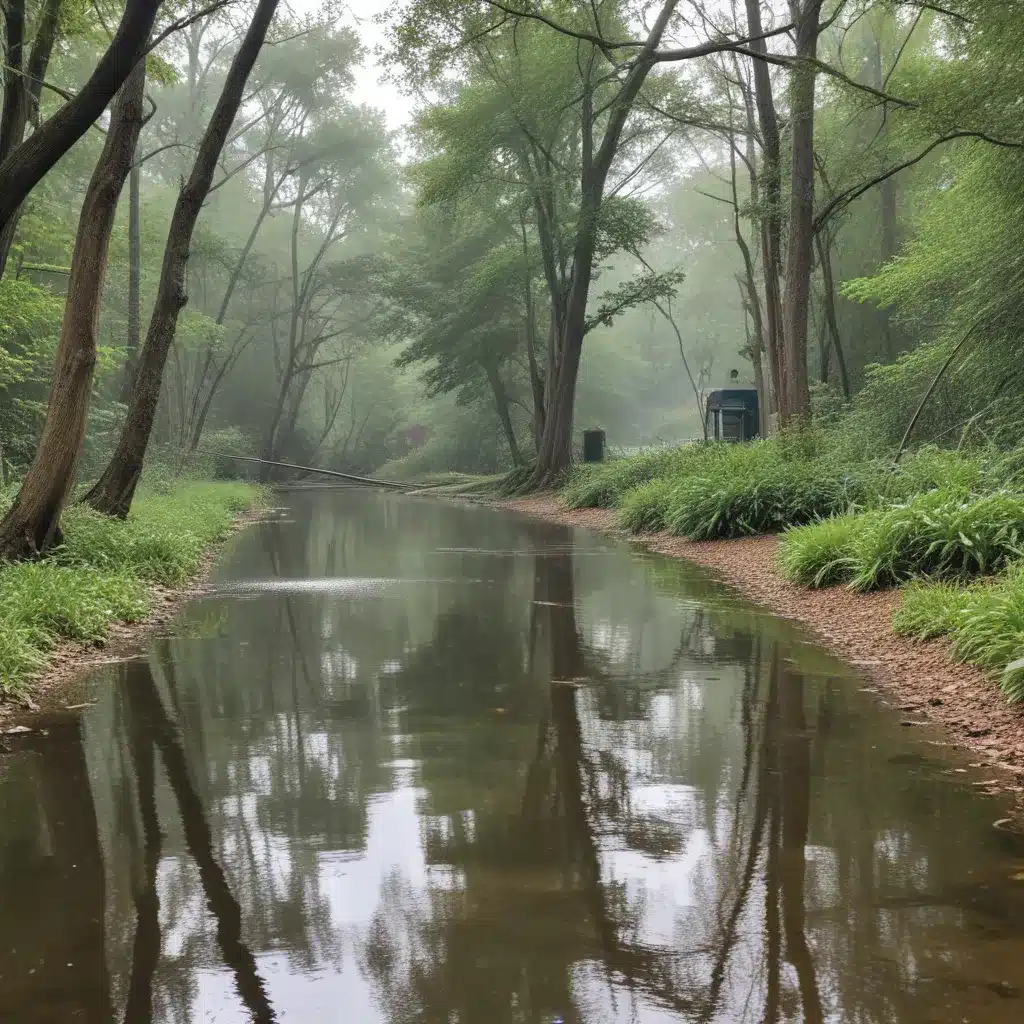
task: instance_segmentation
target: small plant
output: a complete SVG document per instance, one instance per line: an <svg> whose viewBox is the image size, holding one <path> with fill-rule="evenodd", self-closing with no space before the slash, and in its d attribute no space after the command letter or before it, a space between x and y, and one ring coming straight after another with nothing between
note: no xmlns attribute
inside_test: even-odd
<svg viewBox="0 0 1024 1024"><path fill-rule="evenodd" d="M893 620L894 631L899 635L911 636L921 641L949 634L956 629L965 608L971 599L973 589L946 582L931 583L917 582L909 585L904 591L902 604L895 614Z"/></svg>

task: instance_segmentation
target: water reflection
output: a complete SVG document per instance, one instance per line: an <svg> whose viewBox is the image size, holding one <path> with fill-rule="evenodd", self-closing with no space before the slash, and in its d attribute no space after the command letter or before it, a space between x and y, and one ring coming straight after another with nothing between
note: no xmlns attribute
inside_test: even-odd
<svg viewBox="0 0 1024 1024"><path fill-rule="evenodd" d="M295 496L293 518L243 535L222 574L223 596L196 604L178 634L96 683L97 705L83 718L22 742L0 760L0 895L0 1021L173 1021L546 1022L1017 1021L1024 917L1016 856L988 826L997 813L833 663L779 622L734 602L693 570L567 530L482 511L375 495ZM308 587L255 586L260 581L312 581Z"/></svg>

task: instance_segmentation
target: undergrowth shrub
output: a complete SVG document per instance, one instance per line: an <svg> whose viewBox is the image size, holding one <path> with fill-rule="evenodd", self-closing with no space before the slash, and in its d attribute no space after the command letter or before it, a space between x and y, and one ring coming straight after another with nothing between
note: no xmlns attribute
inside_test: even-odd
<svg viewBox="0 0 1024 1024"><path fill-rule="evenodd" d="M791 581L810 587L827 587L848 581L853 569L851 550L854 537L863 527L865 515L852 514L832 517L787 530L780 542L778 560L784 575Z"/></svg>
<svg viewBox="0 0 1024 1024"><path fill-rule="evenodd" d="M686 477L671 491L665 516L666 527L671 531L694 540L703 540L771 533L847 511L863 502L866 490L863 481L856 475L838 472L817 462L802 462L774 459L751 463L738 471Z"/></svg>

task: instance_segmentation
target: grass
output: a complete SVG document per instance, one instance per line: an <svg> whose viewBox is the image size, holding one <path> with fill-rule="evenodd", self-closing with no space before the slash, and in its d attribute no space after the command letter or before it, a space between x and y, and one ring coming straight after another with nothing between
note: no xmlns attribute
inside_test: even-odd
<svg viewBox="0 0 1024 1024"><path fill-rule="evenodd" d="M56 646L63 640L95 642L106 636L112 623L140 621L149 611L151 584L178 585L198 570L204 550L228 534L236 514L259 503L262 492L256 486L235 482L180 482L176 485L144 484L126 521L110 520L82 506L72 506L62 519L66 543L45 560L0 564L0 697L24 695Z"/></svg>
<svg viewBox="0 0 1024 1024"><path fill-rule="evenodd" d="M780 546L780 566L788 579L810 586L826 586L846 582L854 589L865 591L897 586L923 576L935 580L959 580L996 573L1024 554L1024 494L1002 491L967 497L956 486L923 492L903 503L869 510L863 514L822 521L785 533Z"/></svg>
<svg viewBox="0 0 1024 1024"><path fill-rule="evenodd" d="M957 659L999 674L1001 691L1010 703L1024 702L1024 571L1018 564L997 579L959 587L947 584L917 584L906 589L902 607L893 619L896 633L925 639L941 636L949 637L951 654Z"/></svg>
<svg viewBox="0 0 1024 1024"><path fill-rule="evenodd" d="M563 504L569 509L617 507L622 496L634 488L658 478L690 472L707 459L710 446L694 443L678 448L670 448L624 458L611 459L605 463L582 465L575 468L561 494Z"/></svg>

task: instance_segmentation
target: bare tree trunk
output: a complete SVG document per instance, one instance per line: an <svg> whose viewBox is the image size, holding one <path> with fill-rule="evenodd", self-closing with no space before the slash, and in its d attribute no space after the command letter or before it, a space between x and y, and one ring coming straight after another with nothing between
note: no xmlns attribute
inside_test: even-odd
<svg viewBox="0 0 1024 1024"><path fill-rule="evenodd" d="M786 285L783 303L783 378L780 399L780 425L786 425L807 417L810 412L807 365L807 347L810 289L813 264L813 212L815 181L814 148L814 100L817 71L811 62L816 58L822 0L803 0L798 4L794 2L796 46L796 63L791 74L790 91L790 115L792 148L791 171L791 201L788 248L785 275Z"/></svg>
<svg viewBox="0 0 1024 1024"><path fill-rule="evenodd" d="M100 116L144 53L161 0L128 0L117 31L86 84L35 132L0 161L0 231L4 228L15 214L28 194L42 178Z"/></svg>
<svg viewBox="0 0 1024 1024"><path fill-rule="evenodd" d="M492 362L488 362L484 368L491 388L497 414L504 432L514 466L521 467L524 462L515 434L511 418L507 394L497 366Z"/></svg>
<svg viewBox="0 0 1024 1024"><path fill-rule="evenodd" d="M37 118L40 93L59 28L59 16L62 0L45 0L41 11L27 66L23 68L24 38L24 0L10 0L5 15L7 49L5 59L7 70L4 83L4 102L0 122L0 162L4 161L14 148L22 142L28 122ZM21 210L20 206L0 230L0 278L4 272L14 240Z"/></svg>
<svg viewBox="0 0 1024 1024"><path fill-rule="evenodd" d="M121 401L128 404L137 369L137 363L141 337L141 251L140 166L134 162L129 177L129 274L126 345L121 392Z"/></svg>
<svg viewBox="0 0 1024 1024"><path fill-rule="evenodd" d="M773 396L781 419L781 407L785 399L783 383L785 376L780 276L782 268L781 177L781 146L778 120L768 64L756 58L753 62L754 93L763 152L762 193L766 211L761 220L762 269L765 287L765 347L768 358ZM760 0L746 0L749 37L755 37L763 35ZM764 39L756 39L749 44L752 51L759 54L768 53ZM752 119L748 106L748 121Z"/></svg>
<svg viewBox="0 0 1024 1024"><path fill-rule="evenodd" d="M835 306L835 288L831 260L830 243L818 232L815 238L823 279L825 316L836 355L844 397L850 399L852 392L851 385L841 340Z"/></svg>
<svg viewBox="0 0 1024 1024"><path fill-rule="evenodd" d="M242 100L246 82L258 56L277 7L278 0L259 0L250 25L229 69L222 92L201 141L189 179L179 193L168 235L157 296L122 432L111 461L85 500L101 513L126 517L141 473L160 396L164 366L175 332L178 315L187 301L185 277L193 231L213 179L217 163Z"/></svg>
<svg viewBox="0 0 1024 1024"><path fill-rule="evenodd" d="M138 61L115 103L105 144L89 184L80 215L50 399L39 448L14 503L0 526L0 556L11 558L29 557L60 542L59 518L72 486L85 433L96 353L99 313L110 240L119 197L130 169L143 119L142 109L145 79L145 63Z"/></svg>

